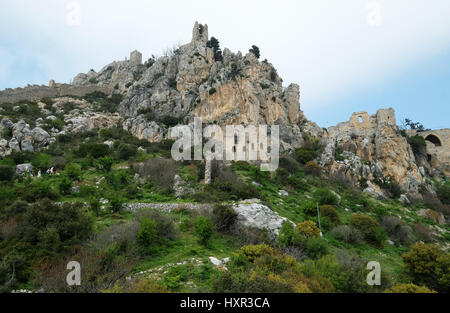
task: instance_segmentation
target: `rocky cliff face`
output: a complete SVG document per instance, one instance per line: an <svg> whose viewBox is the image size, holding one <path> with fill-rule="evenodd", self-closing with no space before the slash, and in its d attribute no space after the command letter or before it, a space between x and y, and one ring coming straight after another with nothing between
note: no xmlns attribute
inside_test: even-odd
<svg viewBox="0 0 450 313"><path fill-rule="evenodd" d="M120 113L127 119L125 127L140 137L153 140L164 135L154 135L158 128L146 121L142 112L150 112L158 121L167 116L174 117L185 123L191 122L194 117L200 117L204 123L214 123L219 125L240 124L280 124L283 129L284 138L289 146L298 147L302 143L300 125L306 121L300 109L300 101L299 85L293 84L284 89L281 80L272 64L266 61L260 62L252 52L243 56L240 52L234 53L224 48L222 61L216 59L214 49L208 45L207 25L199 25L198 23L194 26L192 42L178 48L171 56L158 58L129 89L119 108ZM160 130L166 126L160 124Z"/></svg>
<svg viewBox="0 0 450 313"><path fill-rule="evenodd" d="M354 113L348 122L341 123L334 127L330 127L324 139L326 146L319 163L331 173L344 175L355 182L384 182L388 180L399 184L402 190L407 193L417 194L420 186L424 183L424 171L418 167L412 150L405 137L403 137L397 127L394 110L390 109L378 110L376 115L370 116L365 112ZM367 188L367 192L373 193L377 196L382 196L381 192L371 184Z"/></svg>
<svg viewBox="0 0 450 313"><path fill-rule="evenodd" d="M228 125L233 124L254 125L261 124L280 125L280 152L291 152L303 145L305 135L318 138L323 143L323 150L316 160L326 174L343 176L364 187L366 191L378 197L384 197L382 186L390 182L398 184L403 192L417 195L419 188L428 184L426 175L448 175L450 166L448 130L443 130L439 133L424 133L434 144L427 148L428 156L417 159L406 139L398 130L393 109L380 110L374 115L370 116L365 112L354 113L350 120L324 130L314 123L307 120L300 109L300 87L295 83L283 88L282 81L273 65L266 60L260 61L252 51L244 55L240 52L234 53L225 48L222 53L210 38L207 25L195 23L193 30L192 41L159 58L151 58L142 65L142 55L136 51L132 52L129 60L114 62L107 65L97 73L93 70L77 75L66 90L76 90L82 93L103 90L112 95L120 94L124 97L115 114L95 111L91 103L84 100L53 96L53 107L62 115L65 103L75 104L76 109L64 113L64 128L45 131L42 126L46 120L56 118L42 105L38 104L44 116L32 128L23 120L13 122L5 116L0 123L0 132L7 128L12 138L0 139L0 155L7 155L14 151L34 151L43 149L55 141L56 135L120 126L138 138L156 142L166 139L169 127L178 123L189 124L196 117L202 118L204 124ZM16 99L23 91L7 91L7 99ZM58 85L53 82L47 90L56 90ZM34 96L27 94L26 100Z"/></svg>

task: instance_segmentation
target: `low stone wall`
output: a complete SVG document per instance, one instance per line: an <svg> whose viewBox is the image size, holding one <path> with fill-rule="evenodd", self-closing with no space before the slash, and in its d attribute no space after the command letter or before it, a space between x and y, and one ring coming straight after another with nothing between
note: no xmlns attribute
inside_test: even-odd
<svg viewBox="0 0 450 313"><path fill-rule="evenodd" d="M123 206L126 211L134 212L138 211L142 209L154 209L159 210L165 212L170 212L174 210L180 209L195 210L209 210L213 208L214 204L205 204L183 203L129 203Z"/></svg>
<svg viewBox="0 0 450 313"><path fill-rule="evenodd" d="M15 103L21 101L34 101L46 98L51 98L65 96L76 96L81 97L87 94L98 91L107 94L111 93L111 86L105 86L92 85L88 86L75 86L67 84L56 84L52 87L35 85L23 88L7 89L0 91L0 104L5 103Z"/></svg>

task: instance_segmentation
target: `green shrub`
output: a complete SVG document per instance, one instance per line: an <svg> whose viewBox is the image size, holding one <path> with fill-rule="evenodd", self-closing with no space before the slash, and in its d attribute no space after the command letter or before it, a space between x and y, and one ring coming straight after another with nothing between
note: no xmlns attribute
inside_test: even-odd
<svg viewBox="0 0 450 313"><path fill-rule="evenodd" d="M114 160L112 157L106 156L107 157L103 157L95 161L94 162L95 167L99 170L101 171L108 172L111 170L113 163L114 165Z"/></svg>
<svg viewBox="0 0 450 313"><path fill-rule="evenodd" d="M9 218L17 215L25 213L28 209L29 207L27 202L22 200L16 200L14 203L5 209L5 216Z"/></svg>
<svg viewBox="0 0 450 313"><path fill-rule="evenodd" d="M367 242L382 246L383 241L387 238L383 228L379 227L378 222L369 216L360 214L354 214L350 219L350 225L361 232L364 236L364 238Z"/></svg>
<svg viewBox="0 0 450 313"><path fill-rule="evenodd" d="M309 189L309 185L301 178L295 175L290 175L287 180L289 184L297 190L300 191L306 191Z"/></svg>
<svg viewBox="0 0 450 313"><path fill-rule="evenodd" d="M72 185L72 180L68 175L64 174L62 175L61 176L60 181L58 187L59 185L59 192L64 195L72 194L71 193Z"/></svg>
<svg viewBox="0 0 450 313"><path fill-rule="evenodd" d="M398 183L397 183L389 178L384 178L386 179L375 179L375 181L374 182L382 188L389 192L392 197L395 198L399 198L402 192L401 193L401 188Z"/></svg>
<svg viewBox="0 0 450 313"><path fill-rule="evenodd" d="M12 129L8 128L3 128L3 129L0 134L0 138L3 138L9 141L12 137L13 133Z"/></svg>
<svg viewBox="0 0 450 313"><path fill-rule="evenodd" d="M92 157L96 158L99 158L104 157L108 155L110 150L109 146L105 144L93 143L87 143L80 145L80 147L78 153L81 157L86 157L89 153Z"/></svg>
<svg viewBox="0 0 450 313"><path fill-rule="evenodd" d="M32 159L31 163L33 166L34 167L41 170L45 170L51 167L52 165L52 160L51 156L45 153L39 153Z"/></svg>
<svg viewBox="0 0 450 313"><path fill-rule="evenodd" d="M307 253L310 258L317 259L327 254L328 252L328 248L327 244L323 239L319 238L312 238L314 239L309 239L306 244L306 249Z"/></svg>
<svg viewBox="0 0 450 313"><path fill-rule="evenodd" d="M450 183L446 183L448 184L441 184L437 186L437 194L440 200L445 204L450 205Z"/></svg>
<svg viewBox="0 0 450 313"><path fill-rule="evenodd" d="M306 164L309 162L314 160L317 156L317 152L313 150L305 148L299 148L295 150L294 155L295 159L302 164Z"/></svg>
<svg viewBox="0 0 450 313"><path fill-rule="evenodd" d="M128 160L133 157L137 155L137 150L136 146L128 144L122 143L117 147L118 158L122 160Z"/></svg>
<svg viewBox="0 0 450 313"><path fill-rule="evenodd" d="M177 87L177 82L176 78L169 78L168 81L168 86L171 88L176 89Z"/></svg>
<svg viewBox="0 0 450 313"><path fill-rule="evenodd" d="M141 220L140 229L137 235L137 242L141 245L146 248L150 248L152 245L156 244L158 239L156 222L146 217L145 217Z"/></svg>
<svg viewBox="0 0 450 313"><path fill-rule="evenodd" d="M42 179L37 179L32 182L31 185L27 186L23 189L22 197L29 202L34 202L38 200L47 198L52 200L56 200L59 196L57 192L54 190L53 186L50 181L40 178Z"/></svg>
<svg viewBox="0 0 450 313"><path fill-rule="evenodd" d="M209 91L209 95L212 95L216 93L216 89L213 87L214 88L210 88Z"/></svg>
<svg viewBox="0 0 450 313"><path fill-rule="evenodd" d="M301 223L297 224L296 228L299 233L303 236L307 238L315 238L319 237L320 233L320 229L317 227L316 223L310 220L308 220Z"/></svg>
<svg viewBox="0 0 450 313"><path fill-rule="evenodd" d="M114 213L120 213L122 209L124 201L121 197L121 196L115 193L111 193L108 198L110 207L111 207L111 211Z"/></svg>
<svg viewBox="0 0 450 313"><path fill-rule="evenodd" d="M13 151L10 157L13 159L15 164L21 164L26 163L31 161L34 156L34 153L28 151L16 152L18 151Z"/></svg>
<svg viewBox="0 0 450 313"><path fill-rule="evenodd" d="M12 181L16 174L15 172L15 168L11 166L7 165L0 165L0 181Z"/></svg>
<svg viewBox="0 0 450 313"><path fill-rule="evenodd" d="M97 197L90 197L88 202L90 210L97 216L100 214L101 206L101 204Z"/></svg>
<svg viewBox="0 0 450 313"><path fill-rule="evenodd" d="M390 216L383 216L381 219L381 224L388 234L390 239L391 239L398 243L405 245L409 245L413 239L412 234L412 230L409 226L404 224L398 217Z"/></svg>
<svg viewBox="0 0 450 313"><path fill-rule="evenodd" d="M430 289L435 289L441 292L450 292L450 256L447 252L443 252L436 244L425 244L420 242L413 245L409 253L403 254L403 260L405 268L410 276L412 277L414 283L427 285Z"/></svg>
<svg viewBox="0 0 450 313"><path fill-rule="evenodd" d="M286 170L290 173L295 173L300 169L300 165L299 164L295 159L290 156L284 156L280 158L279 163L279 167L280 167Z"/></svg>
<svg viewBox="0 0 450 313"><path fill-rule="evenodd" d="M301 244L301 239L299 234L294 227L291 222L285 221L282 225L282 226L279 232L278 241L281 247L287 247L296 246L300 244Z"/></svg>
<svg viewBox="0 0 450 313"><path fill-rule="evenodd" d="M421 136L417 135L410 137L407 138L408 143L410 144L414 154L418 155L422 155L426 154L426 143L425 139Z"/></svg>
<svg viewBox="0 0 450 313"><path fill-rule="evenodd" d="M385 292L390 293L435 293L437 292L431 290L424 286L418 286L414 284L410 283L405 283L401 284L397 284L392 287Z"/></svg>
<svg viewBox="0 0 450 313"><path fill-rule="evenodd" d="M334 205L338 204L338 199L336 195L327 188L318 188L314 193L314 197L318 202L321 205Z"/></svg>
<svg viewBox="0 0 450 313"><path fill-rule="evenodd" d="M277 180L280 184L285 184L288 180L288 178L290 174L286 169L280 167L276 170L276 174Z"/></svg>
<svg viewBox="0 0 450 313"><path fill-rule="evenodd" d="M346 225L340 225L334 228L333 228L331 232L332 236L336 238L337 240L351 244L356 245L360 244L363 240L364 239L364 235L358 230L352 227L350 227Z"/></svg>
<svg viewBox="0 0 450 313"><path fill-rule="evenodd" d="M63 120L59 118L57 118L51 121L51 127L55 128L61 131L64 127L65 124Z"/></svg>
<svg viewBox="0 0 450 313"><path fill-rule="evenodd" d="M337 225L340 224L340 219L339 215L334 206L330 205L322 205L320 209L321 217L328 217L331 221L333 225Z"/></svg>
<svg viewBox="0 0 450 313"><path fill-rule="evenodd" d="M310 175L319 176L320 176L321 172L321 168L319 164L313 161L310 161L306 163L305 169L305 173Z"/></svg>
<svg viewBox="0 0 450 313"><path fill-rule="evenodd" d="M139 175L146 178L150 178L158 187L163 188L172 188L174 181L174 177L178 172L178 166L176 162L172 159L158 158L153 158L144 162L142 166L139 167Z"/></svg>
<svg viewBox="0 0 450 313"><path fill-rule="evenodd" d="M31 206L27 212L24 221L24 228L23 241L31 245L35 243L46 245L45 239L49 239L48 235L58 238L55 244L63 243L67 245L79 243L86 239L92 234L93 228L93 220L85 213L80 204L74 204L68 203L58 204L46 199ZM51 231L43 235L42 231L47 229ZM59 245L57 251L64 246ZM45 254L41 250L39 254Z"/></svg>
<svg viewBox="0 0 450 313"><path fill-rule="evenodd" d="M312 200L308 200L308 201L302 204L301 209L306 215L311 216L317 216L317 202L316 202Z"/></svg>
<svg viewBox="0 0 450 313"><path fill-rule="evenodd" d="M79 165L75 163L67 163L64 170L65 173L70 179L75 180L79 180L81 177L82 172L81 169L80 165Z"/></svg>
<svg viewBox="0 0 450 313"><path fill-rule="evenodd" d="M213 223L217 231L222 232L229 232L231 228L234 224L236 220L237 216L236 212L234 210L231 206L227 205L220 204L216 204L213 209L212 218Z"/></svg>
<svg viewBox="0 0 450 313"><path fill-rule="evenodd" d="M199 215L195 220L194 227L195 225L195 233L198 238L200 243L204 245L206 245L210 239L213 233L213 229L211 221L203 216Z"/></svg>
<svg viewBox="0 0 450 313"><path fill-rule="evenodd" d="M266 244L259 244L257 245L248 245L241 248L238 252L240 254L244 256L248 261L252 263L257 259L263 256L266 256L275 254L275 250L270 246Z"/></svg>

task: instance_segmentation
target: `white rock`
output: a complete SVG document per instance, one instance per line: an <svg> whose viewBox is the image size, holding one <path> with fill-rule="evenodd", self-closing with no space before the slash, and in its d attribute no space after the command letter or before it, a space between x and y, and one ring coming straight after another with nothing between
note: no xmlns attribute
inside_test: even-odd
<svg viewBox="0 0 450 313"><path fill-rule="evenodd" d="M253 203L249 200L246 201L238 203L234 207L235 212L238 214L237 220L245 226L260 229L267 229L269 236L273 239L278 236L279 231L283 223L289 219L279 216L276 212L272 211L269 207L259 203Z"/></svg>
<svg viewBox="0 0 450 313"><path fill-rule="evenodd" d="M209 257L209 259L213 265L216 265L214 266L219 267L223 265L222 261L214 257Z"/></svg>

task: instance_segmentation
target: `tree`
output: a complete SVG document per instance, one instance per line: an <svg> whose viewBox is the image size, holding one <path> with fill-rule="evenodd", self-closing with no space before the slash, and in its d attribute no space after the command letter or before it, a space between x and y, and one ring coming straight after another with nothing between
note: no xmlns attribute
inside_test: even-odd
<svg viewBox="0 0 450 313"><path fill-rule="evenodd" d="M414 283L427 285L429 288L444 292L448 292L450 288L450 255L440 249L437 245L431 244L427 244L418 242L412 246L410 252L402 255L403 259L407 271L412 278Z"/></svg>
<svg viewBox="0 0 450 313"><path fill-rule="evenodd" d="M207 47L212 48L214 52L214 57L215 61L222 61L223 59L222 52L221 50L219 41L214 37L210 37L212 38L207 42Z"/></svg>
<svg viewBox="0 0 450 313"><path fill-rule="evenodd" d="M248 51L254 54L257 59L261 58L260 57L260 51L259 47L255 46L257 45L252 45L252 48Z"/></svg>
<svg viewBox="0 0 450 313"><path fill-rule="evenodd" d="M410 119L406 117L402 124L403 129L411 128L409 129L414 130L415 130L419 132L427 131L429 129L425 129L423 125L419 122L414 122Z"/></svg>

